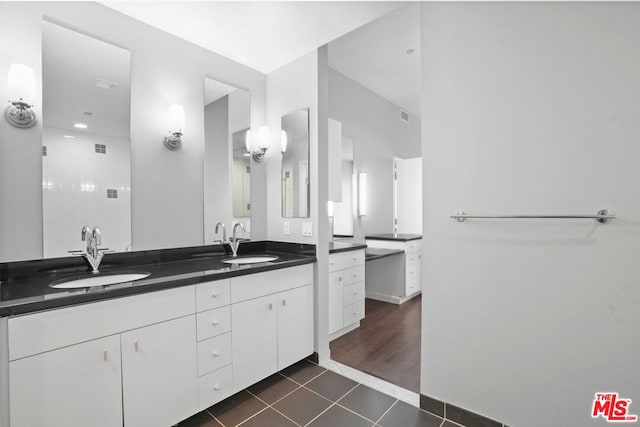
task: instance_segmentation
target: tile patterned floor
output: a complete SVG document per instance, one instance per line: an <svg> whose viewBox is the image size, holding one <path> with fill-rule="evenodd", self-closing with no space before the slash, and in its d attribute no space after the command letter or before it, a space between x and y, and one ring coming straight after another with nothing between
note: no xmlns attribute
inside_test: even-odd
<svg viewBox="0 0 640 427"><path fill-rule="evenodd" d="M458 427L461 426L424 411L406 403L305 360L294 365L178 424L179 427L287 427L291 426L332 427Z"/></svg>

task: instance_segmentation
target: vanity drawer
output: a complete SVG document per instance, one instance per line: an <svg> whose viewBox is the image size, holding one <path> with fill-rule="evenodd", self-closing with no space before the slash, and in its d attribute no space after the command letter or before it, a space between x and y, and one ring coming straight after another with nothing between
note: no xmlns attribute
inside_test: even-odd
<svg viewBox="0 0 640 427"><path fill-rule="evenodd" d="M356 250L358 251L347 252L342 254L343 258L343 268L348 268L361 265L364 265L365 261L365 254L364 250Z"/></svg>
<svg viewBox="0 0 640 427"><path fill-rule="evenodd" d="M198 351L198 377L214 371L227 365L231 364L232 360L231 343L231 332L197 343Z"/></svg>
<svg viewBox="0 0 640 427"><path fill-rule="evenodd" d="M196 308L198 312L212 309L230 304L230 280L227 279L200 283L196 285Z"/></svg>
<svg viewBox="0 0 640 427"><path fill-rule="evenodd" d="M407 265L406 268L406 281L415 280L419 281L421 277L421 265L418 263L412 263L414 264Z"/></svg>
<svg viewBox="0 0 640 427"><path fill-rule="evenodd" d="M365 302L366 301L362 300L350 305L344 307L344 325L345 327L359 321L365 317Z"/></svg>
<svg viewBox="0 0 640 427"><path fill-rule="evenodd" d="M198 379L199 397L199 410L203 410L228 397L232 394L233 390L232 369L232 365L228 365L208 374L203 376Z"/></svg>
<svg viewBox="0 0 640 427"><path fill-rule="evenodd" d="M346 285L354 283L365 280L365 265L354 267L344 270L344 284Z"/></svg>
<svg viewBox="0 0 640 427"><path fill-rule="evenodd" d="M343 269L343 259L342 254L338 253L339 254L330 254L329 257L329 272L334 272Z"/></svg>
<svg viewBox="0 0 640 427"><path fill-rule="evenodd" d="M197 340L200 341L231 331L231 313L230 306L225 306L219 308L198 313L196 317L197 321Z"/></svg>
<svg viewBox="0 0 640 427"><path fill-rule="evenodd" d="M413 240L405 243L405 252L409 253L419 251L421 251L422 247L422 241L423 240L419 239L417 240Z"/></svg>
<svg viewBox="0 0 640 427"><path fill-rule="evenodd" d="M361 281L344 287L344 293L343 302L345 306L351 305L359 301L364 300L365 296L365 282Z"/></svg>
<svg viewBox="0 0 640 427"><path fill-rule="evenodd" d="M419 251L417 252L407 253L406 256L405 260L407 267L411 264L421 263L422 253L423 252Z"/></svg>
<svg viewBox="0 0 640 427"><path fill-rule="evenodd" d="M407 280L405 287L406 296L409 296L421 290L421 286L420 282L418 278L413 278Z"/></svg>

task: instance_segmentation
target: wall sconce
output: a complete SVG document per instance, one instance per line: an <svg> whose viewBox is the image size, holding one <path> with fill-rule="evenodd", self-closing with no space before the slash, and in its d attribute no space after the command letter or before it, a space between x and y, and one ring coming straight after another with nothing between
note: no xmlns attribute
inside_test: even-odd
<svg viewBox="0 0 640 427"><path fill-rule="evenodd" d="M9 69L7 81L7 89L10 104L5 111L5 119L13 126L21 128L28 128L34 126L37 121L36 114L32 109L33 105L27 102L35 99L35 76L32 68L22 64L12 63Z"/></svg>
<svg viewBox="0 0 640 427"><path fill-rule="evenodd" d="M288 138L287 133L285 130L281 130L281 152L284 153L285 153L288 145Z"/></svg>
<svg viewBox="0 0 640 427"><path fill-rule="evenodd" d="M164 144L168 149L173 151L179 149L182 142L181 138L183 134L185 123L184 111L182 105L170 105L169 113L170 135L164 137Z"/></svg>
<svg viewBox="0 0 640 427"><path fill-rule="evenodd" d="M367 216L367 176L366 172L360 172L358 176L358 216Z"/></svg>
<svg viewBox="0 0 640 427"><path fill-rule="evenodd" d="M329 219L334 217L334 202L332 201L328 201L327 204L327 211Z"/></svg>
<svg viewBox="0 0 640 427"><path fill-rule="evenodd" d="M248 132L246 140L247 150L251 154L253 159L257 162L261 162L263 159L266 152L270 147L270 141L269 130L267 126L260 126L257 133L253 132L253 136L248 133L252 131Z"/></svg>

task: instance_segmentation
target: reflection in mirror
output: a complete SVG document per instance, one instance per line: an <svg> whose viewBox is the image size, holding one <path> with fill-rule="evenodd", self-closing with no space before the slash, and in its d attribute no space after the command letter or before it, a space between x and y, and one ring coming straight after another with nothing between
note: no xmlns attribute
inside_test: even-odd
<svg viewBox="0 0 640 427"><path fill-rule="evenodd" d="M250 186L251 158L246 148L246 139L250 124L250 93L246 91L206 77L204 83L204 118L205 142L204 187L205 195L204 200L205 232L204 243L209 244L222 239L222 233L215 235L215 224L222 221L226 226L228 238L233 223L240 222L244 225L246 231L243 237L249 237L251 208L250 195Z"/></svg>
<svg viewBox="0 0 640 427"><path fill-rule="evenodd" d="M281 122L281 128L287 141L286 148L282 153L281 183L282 217L309 217L310 202L309 197L310 188L309 183L309 108L299 110L282 117Z"/></svg>
<svg viewBox="0 0 640 427"><path fill-rule="evenodd" d="M355 180L353 146L353 139L343 136L342 141L341 169L342 175L341 181L342 193L342 202L333 202L333 234L341 236L353 236L353 223L355 214L354 207Z"/></svg>
<svg viewBox="0 0 640 427"><path fill-rule="evenodd" d="M102 234L102 246L117 251L129 250L131 243L130 154L130 53L126 50L43 20L42 58L43 78L43 117L42 164L43 186L43 257L67 256L69 250L84 249L80 233L83 226L100 227Z"/></svg>

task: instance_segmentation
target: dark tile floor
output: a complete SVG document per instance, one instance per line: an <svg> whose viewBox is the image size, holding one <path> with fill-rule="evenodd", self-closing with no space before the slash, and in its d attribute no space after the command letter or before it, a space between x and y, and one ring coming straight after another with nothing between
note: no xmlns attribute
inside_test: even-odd
<svg viewBox="0 0 640 427"><path fill-rule="evenodd" d="M322 427L442 427L460 427L455 424L358 383L305 360L290 367L180 423L178 427L252 427L278 427L299 426Z"/></svg>

